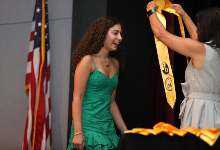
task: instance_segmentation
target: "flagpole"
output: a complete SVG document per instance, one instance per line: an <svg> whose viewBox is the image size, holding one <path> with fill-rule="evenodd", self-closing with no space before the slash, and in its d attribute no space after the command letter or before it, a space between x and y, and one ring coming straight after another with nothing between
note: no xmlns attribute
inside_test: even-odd
<svg viewBox="0 0 220 150"><path fill-rule="evenodd" d="M43 67L45 64L44 65L45 55L45 0L42 0L42 19L41 34L41 54L42 58L41 62L40 71L38 91L37 104L36 110L35 112L34 127L33 139L32 144L32 149L30 150L34 150L35 146L35 140L36 132L36 128L37 116L39 103L40 97L41 83L41 79Z"/></svg>

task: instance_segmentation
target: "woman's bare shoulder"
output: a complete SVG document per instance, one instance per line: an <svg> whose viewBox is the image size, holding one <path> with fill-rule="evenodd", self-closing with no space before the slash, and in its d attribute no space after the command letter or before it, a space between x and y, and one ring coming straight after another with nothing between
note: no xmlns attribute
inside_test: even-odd
<svg viewBox="0 0 220 150"><path fill-rule="evenodd" d="M91 65L93 61L93 57L92 59L91 55L86 55L82 57L81 61L77 64L77 68L80 67L81 69L81 67L89 69L91 69L91 66L93 65Z"/></svg>
<svg viewBox="0 0 220 150"><path fill-rule="evenodd" d="M93 60L92 56L90 55L86 55L83 57L82 58L80 62L81 63L86 64L90 64Z"/></svg>

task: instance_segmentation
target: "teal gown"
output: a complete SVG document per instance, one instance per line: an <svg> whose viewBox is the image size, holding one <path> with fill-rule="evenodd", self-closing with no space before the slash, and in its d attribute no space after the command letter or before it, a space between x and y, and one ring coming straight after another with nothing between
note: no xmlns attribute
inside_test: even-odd
<svg viewBox="0 0 220 150"><path fill-rule="evenodd" d="M85 139L85 145L84 150L115 150L118 144L119 138L116 133L113 120L110 109L111 103L111 97L113 92L116 88L118 83L117 68L116 73L113 77L109 79L106 75L97 69L95 61L93 59L96 69L95 71L91 73L87 83L82 105L82 127ZM67 150L75 150L75 149L72 143L73 138L74 134L74 127L72 123L71 129L71 133Z"/></svg>

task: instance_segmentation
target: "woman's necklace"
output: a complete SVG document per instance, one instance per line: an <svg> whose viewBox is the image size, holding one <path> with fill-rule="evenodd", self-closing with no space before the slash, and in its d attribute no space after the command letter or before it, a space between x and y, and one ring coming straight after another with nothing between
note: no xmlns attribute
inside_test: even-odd
<svg viewBox="0 0 220 150"><path fill-rule="evenodd" d="M110 58L104 58L97 54L99 58L101 58L105 60L107 64L105 64L107 68L108 66L109 68L109 64Z"/></svg>

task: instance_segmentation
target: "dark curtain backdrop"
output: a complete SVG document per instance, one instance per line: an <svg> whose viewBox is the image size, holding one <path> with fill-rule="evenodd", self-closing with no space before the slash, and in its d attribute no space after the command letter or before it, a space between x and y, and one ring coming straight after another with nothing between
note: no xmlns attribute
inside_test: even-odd
<svg viewBox="0 0 220 150"><path fill-rule="evenodd" d="M150 88L151 80L151 56L152 48L153 34L150 27L149 21L146 15L146 5L151 0L107 0L107 15L115 17L122 22L124 28L123 30L125 45L124 50L125 48L124 60L125 58L125 67L120 69L119 82L117 90L116 101L117 103L123 118L129 130L130 129L140 127L149 128L150 126L149 122L150 112L150 98L151 86Z"/></svg>
<svg viewBox="0 0 220 150"><path fill-rule="evenodd" d="M157 123L162 121L179 127L180 123L178 116L180 110L179 107L184 97L183 96L180 83L185 82L184 78L186 66L186 57L170 50L169 51L171 66L173 71L176 90L176 103L173 111L167 103L161 76L156 49L154 41L154 37L150 27L149 21L147 17L145 8L150 0L97 0L97 4L89 0L75 0L73 6L73 13L72 46L72 53L79 40L86 31L93 21L102 16L111 16L115 17L121 21L124 27L123 33L125 34L125 52L124 56L125 62L125 67L120 69L119 81L116 98L117 103L128 129L130 129L138 127L151 128ZM205 1L197 0L175 0L175 3L183 5L182 6L195 23L195 16L197 11L210 7L220 7L220 0L209 0ZM167 30L176 35L181 36L177 17L171 14L163 12L167 20ZM71 122L72 122L72 109L73 75L74 71L71 67L70 76L69 108L68 127L68 135L67 139L69 139ZM185 28L186 33L186 37L189 37L188 33ZM106 12L103 12L103 8L107 8ZM174 3L174 0L169 0L173 3Z"/></svg>

